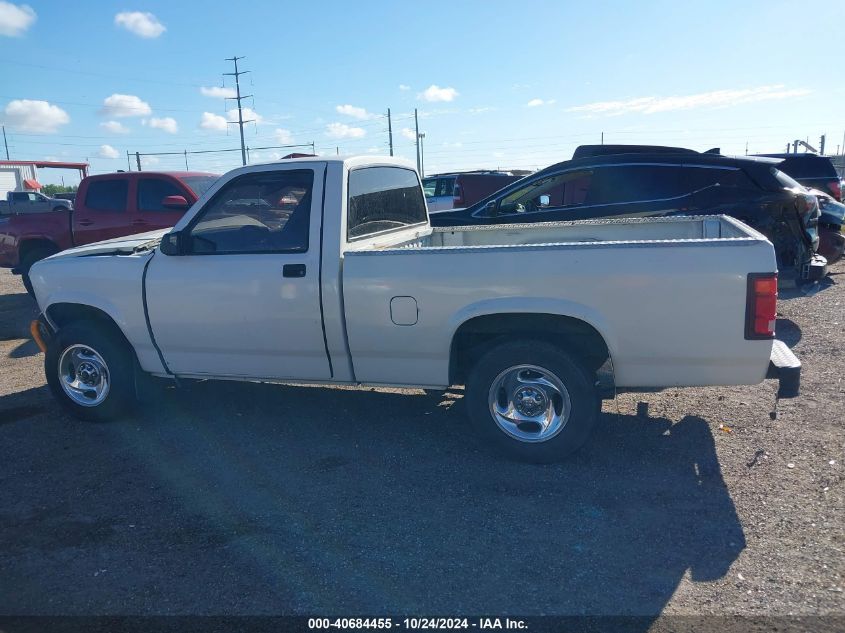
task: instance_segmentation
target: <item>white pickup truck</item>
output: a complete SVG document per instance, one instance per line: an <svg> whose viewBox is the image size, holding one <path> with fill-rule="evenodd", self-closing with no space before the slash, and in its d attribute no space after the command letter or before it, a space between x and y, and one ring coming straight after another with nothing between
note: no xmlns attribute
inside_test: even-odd
<svg viewBox="0 0 845 633"><path fill-rule="evenodd" d="M774 336L777 285L774 250L765 237L734 219L722 216L615 220L431 229L419 176L405 161L389 158L294 159L236 169L219 179L168 233L150 233L67 250L35 264L30 274L42 315L31 330L46 353L46 375L53 394L77 417L100 420L123 416L136 397L135 378L143 373L172 378L208 378L295 383L390 385L440 389L463 384L469 417L478 434L518 457L533 461L555 461L580 447L597 418L600 401L618 389L753 384L778 376L782 397L796 396L801 363Z"/></svg>

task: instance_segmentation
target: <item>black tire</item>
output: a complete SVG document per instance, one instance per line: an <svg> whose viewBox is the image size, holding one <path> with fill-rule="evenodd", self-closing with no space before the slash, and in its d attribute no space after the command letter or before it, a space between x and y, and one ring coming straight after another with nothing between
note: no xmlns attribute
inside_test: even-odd
<svg viewBox="0 0 845 633"><path fill-rule="evenodd" d="M29 272L32 266L37 262L58 252L55 248L45 246L35 248L26 255L21 262L20 266L22 281L28 293L32 296L34 295L32 284L29 276Z"/></svg>
<svg viewBox="0 0 845 633"><path fill-rule="evenodd" d="M538 340L523 340L498 344L481 356L471 369L466 386L466 405L470 420L478 436L486 443L492 445L512 458L533 463L548 463L560 461L579 449L587 440L599 414L598 397L595 382L590 373L578 359L550 343ZM539 367L556 377L567 393L570 405L570 412L563 425L556 434L542 441L525 441L515 438L500 427L491 411L490 392L494 382L504 371L522 365Z"/></svg>
<svg viewBox="0 0 845 633"><path fill-rule="evenodd" d="M134 356L127 343L109 324L96 321L78 321L61 328L57 334L50 341L45 357L45 372L48 384L54 396L67 411L75 417L88 421L103 422L115 420L125 416L133 409L136 402L134 384ZM105 397L101 402L93 406L87 406L74 401L65 391L62 385L63 378L60 374L59 364L63 353L74 345L83 345L97 353L105 363L108 386Z"/></svg>

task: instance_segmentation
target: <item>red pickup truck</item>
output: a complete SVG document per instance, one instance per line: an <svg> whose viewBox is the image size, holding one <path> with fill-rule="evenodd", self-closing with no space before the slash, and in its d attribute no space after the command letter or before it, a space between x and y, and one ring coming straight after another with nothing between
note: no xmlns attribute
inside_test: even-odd
<svg viewBox="0 0 845 633"><path fill-rule="evenodd" d="M200 197L217 178L216 174L196 172L120 172L87 177L80 184L73 210L54 210L47 212L10 212L0 216L0 267L12 268L14 273L22 275L23 283L31 294L28 271L35 262L70 247L173 226L190 206Z"/></svg>

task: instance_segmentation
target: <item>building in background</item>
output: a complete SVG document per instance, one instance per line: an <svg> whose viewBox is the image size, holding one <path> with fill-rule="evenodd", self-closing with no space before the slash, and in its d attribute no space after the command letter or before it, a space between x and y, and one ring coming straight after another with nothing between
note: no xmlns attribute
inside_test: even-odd
<svg viewBox="0 0 845 633"><path fill-rule="evenodd" d="M44 161L14 161L6 160L0 162L0 199L5 199L8 191L40 191L42 186L38 179L38 168L44 168L70 169L78 171L80 180L87 176L89 164L78 162Z"/></svg>

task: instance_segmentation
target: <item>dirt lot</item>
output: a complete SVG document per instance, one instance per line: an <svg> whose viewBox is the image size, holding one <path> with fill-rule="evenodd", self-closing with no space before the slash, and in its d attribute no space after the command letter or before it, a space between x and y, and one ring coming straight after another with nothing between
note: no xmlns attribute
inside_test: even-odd
<svg viewBox="0 0 845 633"><path fill-rule="evenodd" d="M543 467L508 462L475 447L469 440L458 389L445 394L408 391L333 389L226 383L199 383L157 391L155 401L128 421L104 425L85 424L63 416L47 392L37 347L28 338L27 324L37 311L15 276L0 271L0 586L0 614L300 614L304 613L507 614L845 614L845 554L842 351L844 351L845 265L839 265L823 289L811 297L797 292L780 302L779 333L804 361L803 397L781 403L779 420L769 420L775 385L666 391L658 394L622 395L605 405L599 429L585 450L565 464ZM650 418L635 416L639 400L650 403Z"/></svg>

